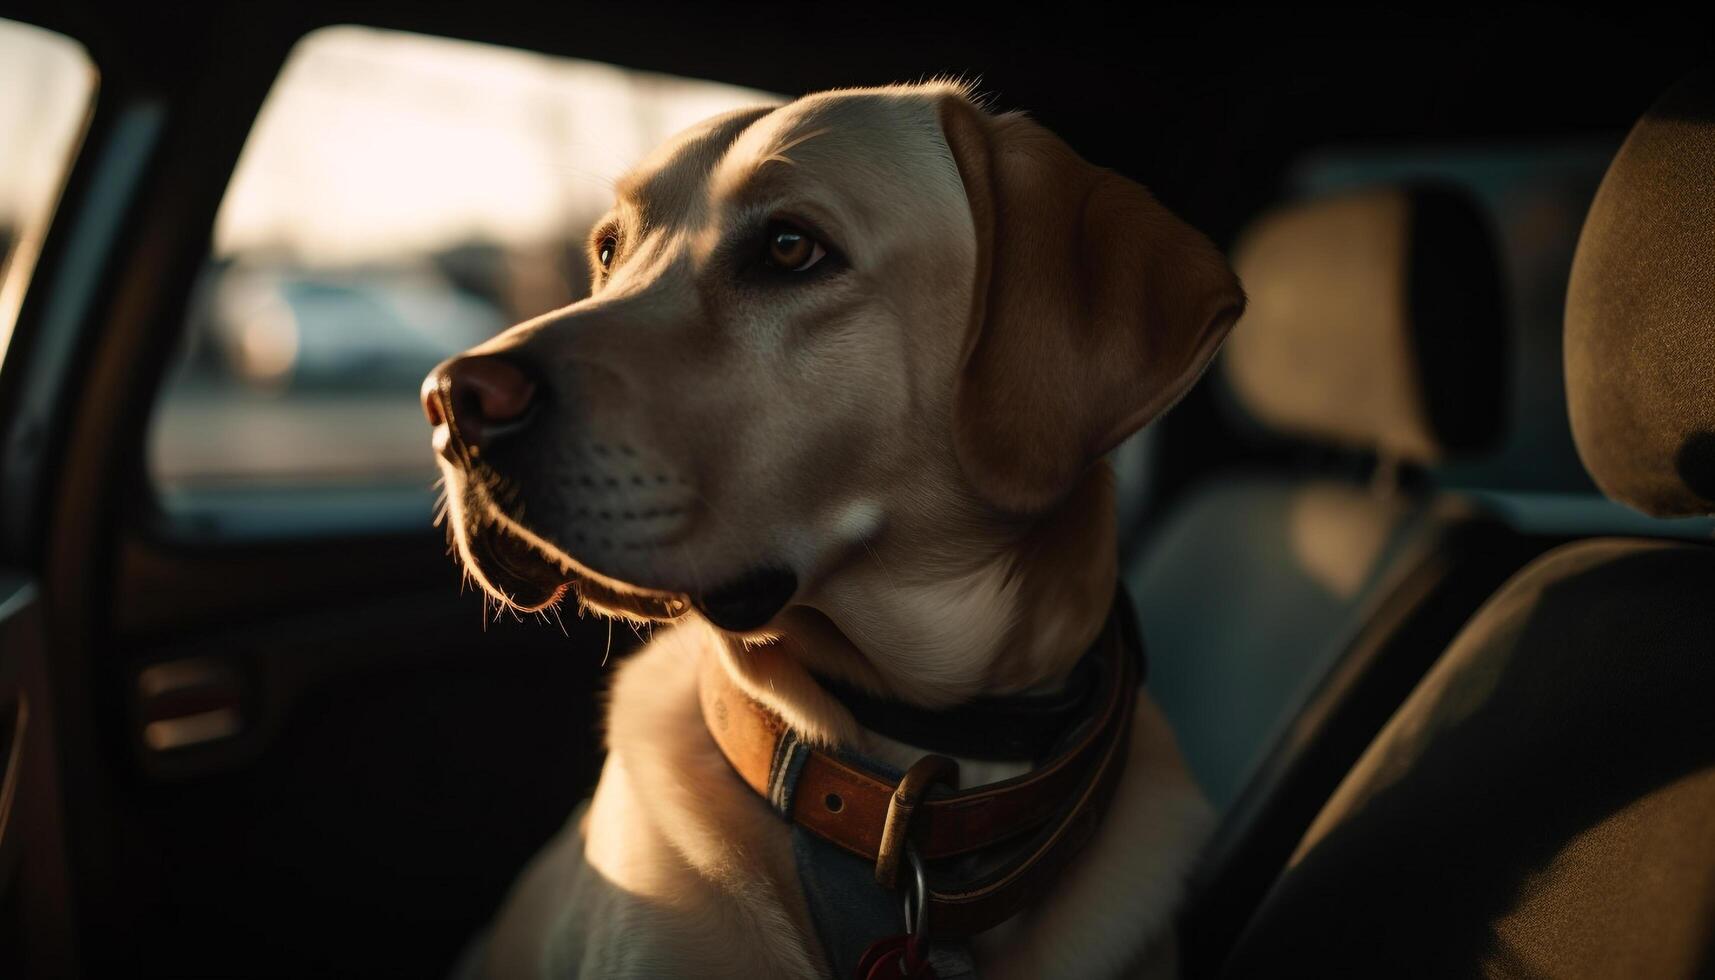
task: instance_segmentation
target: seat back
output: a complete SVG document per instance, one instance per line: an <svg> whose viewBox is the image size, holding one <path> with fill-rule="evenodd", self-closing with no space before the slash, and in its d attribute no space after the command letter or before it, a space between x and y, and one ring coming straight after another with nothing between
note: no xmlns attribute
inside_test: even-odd
<svg viewBox="0 0 1715 980"><path fill-rule="evenodd" d="M1701 976L1715 969L1715 545L1597 538L1565 546L1530 564L1484 605L1372 744L1312 825L1227 963L1230 976ZM1715 513L1715 218L1715 74L1705 72L1674 89L1638 124L1617 156L1587 218L1569 289L1566 322L1568 403L1580 454L1603 490L1655 516Z"/></svg>
<svg viewBox="0 0 1715 980"><path fill-rule="evenodd" d="M1225 377L1248 415L1267 429L1323 447L1346 470L1227 475L1193 489L1155 529L1125 575L1151 652L1151 693L1172 721L1191 768L1224 816L1184 915L1182 958L1192 974L1218 961L1339 779L1476 606L1532 555L1515 535L1464 502L1428 492L1416 468L1488 446L1501 432L1507 353L1498 261L1490 230L1468 197L1437 187L1394 186L1325 198L1267 215L1242 237L1234 259L1251 301L1222 358Z"/></svg>

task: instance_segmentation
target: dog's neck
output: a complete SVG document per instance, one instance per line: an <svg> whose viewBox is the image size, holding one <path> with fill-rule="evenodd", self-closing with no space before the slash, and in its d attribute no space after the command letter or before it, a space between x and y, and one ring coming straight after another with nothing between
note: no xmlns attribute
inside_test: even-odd
<svg viewBox="0 0 1715 980"><path fill-rule="evenodd" d="M878 557L839 577L815 607L795 607L782 615L768 643L743 642L723 635L720 648L730 674L747 693L772 709L813 745L857 745L892 756L887 740L863 731L847 709L813 680L812 671L860 686L880 695L928 707L948 706L973 698L1051 689L1061 683L1099 632L1110 609L1117 570L1112 472L1102 463L1057 509L1008 537L973 566L915 575Z"/></svg>

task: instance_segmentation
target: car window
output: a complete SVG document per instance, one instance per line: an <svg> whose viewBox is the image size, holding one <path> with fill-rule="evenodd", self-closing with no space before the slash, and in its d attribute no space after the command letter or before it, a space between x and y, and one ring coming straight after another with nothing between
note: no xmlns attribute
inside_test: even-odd
<svg viewBox="0 0 1715 980"><path fill-rule="evenodd" d="M434 363L517 322L576 300L588 291L584 235L611 202L613 179L671 134L720 111L782 100L754 90L467 42L355 27L336 27L310 34L296 46L255 122L218 213L208 263L193 293L179 355L158 402L146 452L151 478L167 515L199 517L221 530L298 531L395 519L422 525L436 474L416 391Z"/></svg>
<svg viewBox="0 0 1715 980"><path fill-rule="evenodd" d="M82 46L67 37L18 22L0 19L0 359L4 358L36 256L85 125L96 82L96 73Z"/></svg>

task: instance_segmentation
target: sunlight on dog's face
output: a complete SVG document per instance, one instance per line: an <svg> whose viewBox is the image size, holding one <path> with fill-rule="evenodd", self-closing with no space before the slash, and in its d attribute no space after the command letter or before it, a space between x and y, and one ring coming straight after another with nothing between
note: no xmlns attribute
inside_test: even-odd
<svg viewBox="0 0 1715 980"><path fill-rule="evenodd" d="M500 356L534 382L528 409L481 440L463 438L444 368L429 380L446 420L437 426L453 536L467 567L489 592L524 610L549 605L570 589L598 610L640 617L671 618L694 606L723 628L754 631L840 566L890 523L926 528L955 519L965 505L949 443L952 394L972 307L977 248L972 214L931 93L900 89L815 96L780 108L741 111L711 120L662 147L619 183L615 206L593 229L588 243L597 278L590 298L512 329L469 353Z"/></svg>

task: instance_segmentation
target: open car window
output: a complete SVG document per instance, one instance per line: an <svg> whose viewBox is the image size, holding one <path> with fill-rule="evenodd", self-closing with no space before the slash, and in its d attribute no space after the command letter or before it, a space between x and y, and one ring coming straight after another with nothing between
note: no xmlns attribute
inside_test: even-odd
<svg viewBox="0 0 1715 980"><path fill-rule="evenodd" d="M435 473L415 392L431 366L506 327L585 296L589 275L583 238L610 203L614 179L671 134L723 110L781 100L760 91L467 42L353 26L317 30L297 44L257 119L220 208L206 267L193 294L179 357L159 399L147 442L149 474L167 517L214 534L281 534L426 524Z"/></svg>
<svg viewBox="0 0 1715 980"><path fill-rule="evenodd" d="M96 73L82 46L65 36L14 21L0 19L0 359L4 358L35 261L87 119L96 84Z"/></svg>

